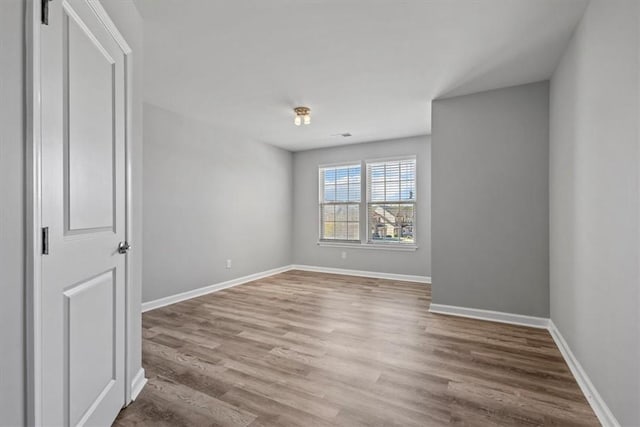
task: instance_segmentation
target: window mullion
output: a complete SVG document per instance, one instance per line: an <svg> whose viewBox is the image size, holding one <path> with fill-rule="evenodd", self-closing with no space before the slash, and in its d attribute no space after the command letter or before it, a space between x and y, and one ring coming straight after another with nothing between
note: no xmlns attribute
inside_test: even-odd
<svg viewBox="0 0 640 427"><path fill-rule="evenodd" d="M368 240L369 225L368 224L368 214L367 203L370 197L369 192L370 190L369 185L369 173L368 166L363 162L361 162L361 195L359 204L360 208L359 217L360 243L364 242L363 241L363 236Z"/></svg>

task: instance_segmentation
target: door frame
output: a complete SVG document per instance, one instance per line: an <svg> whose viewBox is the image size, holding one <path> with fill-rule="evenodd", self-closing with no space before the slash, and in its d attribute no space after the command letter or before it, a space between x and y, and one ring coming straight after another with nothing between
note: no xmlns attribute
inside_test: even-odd
<svg viewBox="0 0 640 427"><path fill-rule="evenodd" d="M27 0L25 17L26 67L26 182L25 195L26 203L25 296L26 314L25 318L26 346L26 417L27 425L42 425L42 334L41 323L42 249L41 232L42 222L41 213L42 203L41 170L41 75L40 52L41 0ZM133 71L132 50L103 7L98 0L85 0L96 14L123 52L125 70L125 239L130 243L133 236L132 221L132 140L133 100L132 93ZM125 306L124 357L125 407L134 398L132 389L139 373L133 378L130 358L131 338L137 335L131 332L133 316L141 315L141 307L136 308L131 304L132 270L132 257L126 254L125 267ZM137 261L140 257L133 257Z"/></svg>

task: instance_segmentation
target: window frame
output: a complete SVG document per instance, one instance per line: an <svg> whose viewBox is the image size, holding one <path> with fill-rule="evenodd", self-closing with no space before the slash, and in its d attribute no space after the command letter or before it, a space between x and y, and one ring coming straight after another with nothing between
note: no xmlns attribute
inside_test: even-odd
<svg viewBox="0 0 640 427"><path fill-rule="evenodd" d="M358 160L359 161L344 162L329 164L323 164L318 166L318 230L318 244L331 245L339 244L340 245L353 245L362 243L362 208L364 184L362 181L363 178L362 161ZM353 168L360 167L360 196L359 201L355 202L351 201L340 201L328 202L324 201L324 188L323 171L327 169ZM348 219L348 209L349 205L354 205L358 206L358 239L351 240L349 239L329 239L323 238L323 226L324 222L323 215L323 205L347 205L347 217ZM346 223L350 223L347 219ZM348 237L348 229L347 234Z"/></svg>
<svg viewBox="0 0 640 427"><path fill-rule="evenodd" d="M364 160L364 167L365 188L366 188L364 205L365 209L365 218L366 242L365 244L378 247L409 248L417 248L418 243L417 222L418 184L418 178L417 155L407 155L403 156L397 156ZM414 163L414 197L412 201L404 201L400 200L394 201L389 201L377 202L370 201L371 195L371 190L369 187L370 179L369 175L370 165L381 163L406 161L411 159ZM369 226L370 222L369 209L371 205L381 205L379 204L400 205L412 205L413 209L413 220L412 225L413 241L404 243L402 241L382 240L378 241L371 239Z"/></svg>
<svg viewBox="0 0 640 427"><path fill-rule="evenodd" d="M317 165L318 177L318 202L317 215L318 237L317 246L334 247L397 251L414 251L418 249L417 217L418 189L418 157L415 153L411 155L405 155L366 159L333 163L321 164ZM393 202L389 204L412 204L414 213L413 224L413 242L405 243L398 241L375 241L370 239L369 232L369 196L369 164L376 163L399 161L412 159L415 163L415 195L413 201L403 201ZM359 208L359 240L322 239L323 224L322 209L323 204L357 204ZM323 169L346 167L354 167L360 165L360 202L324 202L324 183L321 179Z"/></svg>

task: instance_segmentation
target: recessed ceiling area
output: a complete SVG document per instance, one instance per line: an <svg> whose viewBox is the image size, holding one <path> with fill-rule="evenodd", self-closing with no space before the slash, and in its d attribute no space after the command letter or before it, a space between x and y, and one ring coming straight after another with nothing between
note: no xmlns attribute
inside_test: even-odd
<svg viewBox="0 0 640 427"><path fill-rule="evenodd" d="M261 1L172 0L135 0L145 22L145 102L206 122L227 132L294 151L431 133L431 102L434 98L468 93L549 79L586 6L587 0L268 0ZM300 104L312 108L313 120L309 126L294 126L292 109ZM351 137L335 136L349 132Z"/></svg>

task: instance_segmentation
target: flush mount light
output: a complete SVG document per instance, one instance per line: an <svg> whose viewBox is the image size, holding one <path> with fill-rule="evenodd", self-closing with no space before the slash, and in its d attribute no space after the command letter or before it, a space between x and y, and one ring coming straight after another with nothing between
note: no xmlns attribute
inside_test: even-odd
<svg viewBox="0 0 640 427"><path fill-rule="evenodd" d="M306 107L298 107L294 108L295 117L294 122L296 126L299 126L303 124L307 125L311 123L310 110L310 108Z"/></svg>

